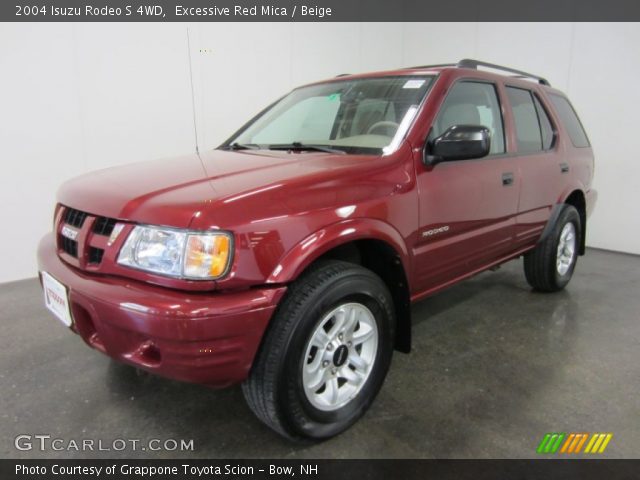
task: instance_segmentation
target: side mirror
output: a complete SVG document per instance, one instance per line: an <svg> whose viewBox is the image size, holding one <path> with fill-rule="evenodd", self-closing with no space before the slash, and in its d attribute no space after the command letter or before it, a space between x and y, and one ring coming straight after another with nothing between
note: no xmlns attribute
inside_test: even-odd
<svg viewBox="0 0 640 480"><path fill-rule="evenodd" d="M434 165L439 162L480 158L488 155L490 151L490 132L486 127L477 125L454 125L449 128L440 136L428 142L425 146L423 161L425 165Z"/></svg>

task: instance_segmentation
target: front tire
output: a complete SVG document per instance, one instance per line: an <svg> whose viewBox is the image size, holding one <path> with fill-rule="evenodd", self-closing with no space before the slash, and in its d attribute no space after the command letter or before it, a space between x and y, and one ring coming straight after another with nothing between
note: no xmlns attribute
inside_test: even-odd
<svg viewBox="0 0 640 480"><path fill-rule="evenodd" d="M544 292L554 292L563 289L571 279L576 265L579 249L582 227L579 213L572 205L564 205L554 227L548 236L531 251L524 255L524 268L527 281L534 289Z"/></svg>
<svg viewBox="0 0 640 480"><path fill-rule="evenodd" d="M285 437L299 441L320 440L332 437L347 429L361 417L370 406L383 383L392 358L395 318L391 295L382 280L372 272L360 266L340 261L323 262L304 274L293 284L271 322L249 377L241 386L248 405L261 421Z"/></svg>

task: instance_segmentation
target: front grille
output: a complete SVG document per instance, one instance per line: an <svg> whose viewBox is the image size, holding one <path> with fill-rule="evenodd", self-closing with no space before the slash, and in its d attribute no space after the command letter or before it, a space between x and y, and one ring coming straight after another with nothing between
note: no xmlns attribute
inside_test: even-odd
<svg viewBox="0 0 640 480"><path fill-rule="evenodd" d="M63 222L69 225L79 229L82 227L87 216L87 213L77 210L70 208L66 208L64 213Z"/></svg>
<svg viewBox="0 0 640 480"><path fill-rule="evenodd" d="M89 250L89 257L88 262L91 264L100 264L102 260L104 252L104 250L99 248L94 247L90 247Z"/></svg>
<svg viewBox="0 0 640 480"><path fill-rule="evenodd" d="M113 231L118 220L112 218L97 216L65 206L60 222L58 233L58 247L60 251L77 260L76 266L82 267L88 265L95 267L101 264L104 254L104 248L105 240L98 237L109 237ZM78 235L75 241L61 234L65 225L78 230Z"/></svg>
<svg viewBox="0 0 640 480"><path fill-rule="evenodd" d="M116 220L111 218L103 217L97 217L93 227L93 232L96 234L106 236L110 236L116 224Z"/></svg>
<svg viewBox="0 0 640 480"><path fill-rule="evenodd" d="M62 250L69 255L77 259L78 251L78 241L70 239L62 235L59 235L59 245Z"/></svg>

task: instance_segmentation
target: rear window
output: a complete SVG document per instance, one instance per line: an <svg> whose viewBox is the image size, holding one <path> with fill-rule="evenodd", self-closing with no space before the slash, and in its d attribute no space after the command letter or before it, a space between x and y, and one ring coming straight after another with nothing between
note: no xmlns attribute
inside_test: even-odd
<svg viewBox="0 0 640 480"><path fill-rule="evenodd" d="M581 148L590 146L589 140L579 119L573 107L565 97L559 95L551 94L549 97L557 112L574 146Z"/></svg>

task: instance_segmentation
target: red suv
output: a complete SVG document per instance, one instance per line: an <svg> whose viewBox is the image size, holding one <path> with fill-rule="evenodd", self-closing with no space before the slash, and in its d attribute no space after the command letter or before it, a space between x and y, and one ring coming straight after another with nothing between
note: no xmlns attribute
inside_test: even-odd
<svg viewBox="0 0 640 480"><path fill-rule="evenodd" d="M279 433L295 440L328 438L348 428L368 409L384 381L394 349L408 353L411 345L411 303L501 263L523 256L526 279L536 290L550 292L564 288L572 276L578 255L584 254L586 221L597 196L591 184L595 160L586 134L568 99L541 77L472 59L455 64L417 67L373 74L346 75L298 88L263 110L217 149L183 157L102 170L69 181L59 191L53 231L40 242L38 257L47 307L90 346L115 359L170 378L221 387L241 382L246 401L259 418Z"/></svg>

